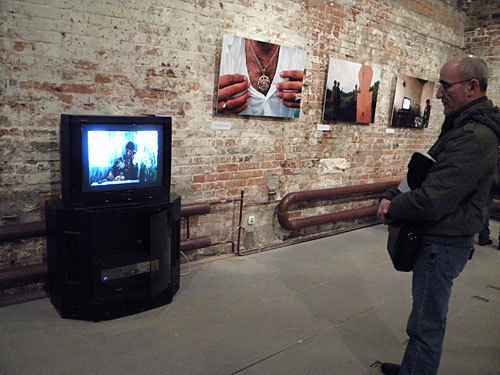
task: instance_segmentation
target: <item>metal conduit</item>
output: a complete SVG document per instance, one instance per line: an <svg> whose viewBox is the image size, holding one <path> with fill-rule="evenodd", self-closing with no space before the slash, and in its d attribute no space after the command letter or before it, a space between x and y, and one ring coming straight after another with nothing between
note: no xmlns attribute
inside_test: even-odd
<svg viewBox="0 0 500 375"><path fill-rule="evenodd" d="M240 202L237 247L237 253L240 254L240 245L242 214L243 207L244 191L240 191L240 199L224 200L213 202L207 202L188 204L181 207L181 216L186 218L186 239L181 241L180 250L185 251L224 244L231 244L231 250L234 254L234 242L230 240L223 242L212 243L210 238L208 236L204 236L196 238L190 238L190 232L189 217L197 215L210 214L212 205L219 204L223 204L235 202Z"/></svg>
<svg viewBox="0 0 500 375"><path fill-rule="evenodd" d="M46 231L45 222L41 221L32 222L17 224L8 225L4 225L0 226L0 242L7 241L11 241L23 239L39 237L46 236Z"/></svg>
<svg viewBox="0 0 500 375"><path fill-rule="evenodd" d="M181 216L183 217L187 217L196 215L209 214L211 210L211 204L209 203L194 203L192 204L182 205L181 208Z"/></svg>
<svg viewBox="0 0 500 375"><path fill-rule="evenodd" d="M0 288L6 288L13 287L21 285L30 284L43 281L46 281L48 272L46 263L32 265L16 267L0 272Z"/></svg>
<svg viewBox="0 0 500 375"><path fill-rule="evenodd" d="M181 251L188 251L205 247L207 247L211 246L211 241L210 237L206 236L201 236L203 237L200 237L188 239L181 241L180 248Z"/></svg>
<svg viewBox="0 0 500 375"><path fill-rule="evenodd" d="M367 194L383 192L389 188L397 186L401 180L392 180L386 182L344 187L341 187L290 193L284 196L277 208L277 217L280 224L284 229L291 230L296 230L317 225L337 222L374 214L376 213L377 207L375 206L349 210L328 214L302 218L290 219L288 211L292 205L302 202L314 200L327 199L346 197L363 194Z"/></svg>

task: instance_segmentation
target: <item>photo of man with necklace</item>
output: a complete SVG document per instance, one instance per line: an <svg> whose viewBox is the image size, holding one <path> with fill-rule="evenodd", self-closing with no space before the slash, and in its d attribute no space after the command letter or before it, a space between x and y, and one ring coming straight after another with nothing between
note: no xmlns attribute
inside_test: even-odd
<svg viewBox="0 0 500 375"><path fill-rule="evenodd" d="M294 48L233 36L226 35L223 39L223 43L219 78L216 113L294 118L298 117L299 113L305 66L305 52Z"/></svg>

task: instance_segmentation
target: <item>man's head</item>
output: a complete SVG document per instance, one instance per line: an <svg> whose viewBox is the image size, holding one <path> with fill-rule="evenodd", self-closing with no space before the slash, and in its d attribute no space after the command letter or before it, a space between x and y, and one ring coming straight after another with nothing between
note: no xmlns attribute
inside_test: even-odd
<svg viewBox="0 0 500 375"><path fill-rule="evenodd" d="M465 55L455 58L447 62L442 68L440 74L439 86L436 97L441 100L444 106L444 114L449 115L453 114L467 104L486 95L488 76L488 69L485 62L481 59L472 55Z"/></svg>
<svg viewBox="0 0 500 375"><path fill-rule="evenodd" d="M135 150L135 145L133 142L129 141L126 145L125 156L126 159L132 159L136 151Z"/></svg>

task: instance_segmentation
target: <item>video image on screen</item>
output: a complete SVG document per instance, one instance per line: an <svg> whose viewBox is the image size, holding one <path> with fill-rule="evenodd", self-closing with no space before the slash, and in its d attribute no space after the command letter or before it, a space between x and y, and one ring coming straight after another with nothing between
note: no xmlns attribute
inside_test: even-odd
<svg viewBox="0 0 500 375"><path fill-rule="evenodd" d="M157 130L138 130L134 131L112 130L89 130L87 134L88 185L89 189L118 186L127 184L154 185L159 182L158 165L159 135Z"/></svg>

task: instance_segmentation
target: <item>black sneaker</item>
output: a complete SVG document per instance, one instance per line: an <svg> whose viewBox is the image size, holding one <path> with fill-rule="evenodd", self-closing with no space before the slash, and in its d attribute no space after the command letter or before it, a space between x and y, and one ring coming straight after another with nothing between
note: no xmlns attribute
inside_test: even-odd
<svg viewBox="0 0 500 375"><path fill-rule="evenodd" d="M398 375L400 370L400 365L391 363L382 363L381 366L381 371L383 374L390 375Z"/></svg>
<svg viewBox="0 0 500 375"><path fill-rule="evenodd" d="M493 242L492 240L488 238L489 239L483 240L479 240L478 243L480 246L484 246L492 244Z"/></svg>

